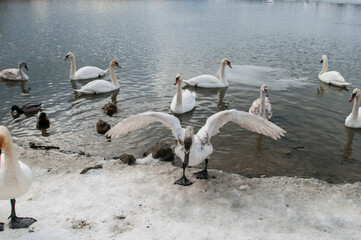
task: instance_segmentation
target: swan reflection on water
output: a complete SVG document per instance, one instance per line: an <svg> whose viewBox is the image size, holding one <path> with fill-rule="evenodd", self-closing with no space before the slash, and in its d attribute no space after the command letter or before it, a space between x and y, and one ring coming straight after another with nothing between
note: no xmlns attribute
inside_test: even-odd
<svg viewBox="0 0 361 240"><path fill-rule="evenodd" d="M227 101L223 101L224 98L228 87L220 88L200 88L192 86L187 85L182 88L184 89L190 89L198 94L202 94L205 95L210 96L218 94L218 101L217 105L220 111L225 110L229 108L229 104Z"/></svg>
<svg viewBox="0 0 361 240"><path fill-rule="evenodd" d="M226 91L229 88L223 88L219 90L219 101L217 105L218 105L218 107L221 111L224 110L228 109L229 105L228 107L228 102L224 102L223 99L225 95Z"/></svg>
<svg viewBox="0 0 361 240"><path fill-rule="evenodd" d="M25 94L28 94L30 92L31 88L26 89L25 86L27 82L28 81L24 81L8 80L0 78L0 82L2 82L5 86L5 87L9 88L13 88L14 87L20 86L21 92Z"/></svg>
<svg viewBox="0 0 361 240"><path fill-rule="evenodd" d="M356 129L350 128L345 126L345 128L347 135L347 141L345 146L343 152L342 156L344 160L352 160L352 146L353 140L355 136L355 133L361 136L361 129Z"/></svg>
<svg viewBox="0 0 361 240"><path fill-rule="evenodd" d="M325 90L331 92L336 92L349 91L347 87L340 87L325 83L319 80L318 80L320 85L318 89L317 87L317 97L322 97L324 93Z"/></svg>

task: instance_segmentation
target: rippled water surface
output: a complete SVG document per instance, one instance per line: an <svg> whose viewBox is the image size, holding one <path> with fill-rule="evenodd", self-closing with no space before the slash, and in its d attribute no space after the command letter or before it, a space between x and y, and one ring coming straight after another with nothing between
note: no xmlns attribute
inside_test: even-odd
<svg viewBox="0 0 361 240"><path fill-rule="evenodd" d="M23 145L33 141L39 143L58 146L64 150L89 153L109 158L126 152L140 157L142 152L154 142L163 139L174 143L172 133L160 123L109 142L104 136L96 134L95 125L98 119L103 119L113 125L131 115L149 110L170 113L169 105L177 87L173 86L175 74L182 73L184 80L203 73L217 75L221 59L225 57L230 58L233 68L225 70L230 85L228 89L189 89L197 93L197 108L191 112L179 117L183 126L190 124L198 130L210 115L227 108L247 111L251 104L259 95L259 87L264 83L268 83L274 114L272 121L288 131L286 138L277 141L243 130L237 125L228 123L212 141L215 149L208 167L239 173L246 176L277 175L315 177L331 181L348 181L361 180L361 132L344 127L344 121L352 109L352 103L348 103L353 87L361 87L361 6L349 3L341 4L322 2L285 1L268 4L264 1L34 1L0 1L0 69L17 66L18 61L28 62L30 80L24 84L4 81L0 82L0 124L9 127L16 143ZM69 81L70 61L62 61L69 50L75 54L78 68L89 64L106 69L113 58L119 61L121 68L116 70L117 78L121 86L119 92L92 96L81 96L73 90L84 85L87 81ZM9 112L13 104L22 105L28 102L42 102L43 110L50 116L51 126L46 132L36 129L36 118L24 116L14 119ZM353 85L347 89L341 89L322 84L317 77L322 67L320 63L322 54L327 54L329 59L329 69L338 71ZM109 102L115 102L120 110L112 117L106 116L100 107Z"/></svg>

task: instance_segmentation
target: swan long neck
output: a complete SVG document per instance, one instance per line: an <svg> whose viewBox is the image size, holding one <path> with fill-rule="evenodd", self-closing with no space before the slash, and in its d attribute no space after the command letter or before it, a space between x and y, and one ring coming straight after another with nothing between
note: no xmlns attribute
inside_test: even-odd
<svg viewBox="0 0 361 240"><path fill-rule="evenodd" d="M227 87L228 85L228 83L224 76L225 76L225 70L226 64L222 62L220 67L220 71L219 75L220 77L220 81L226 85Z"/></svg>
<svg viewBox="0 0 361 240"><path fill-rule="evenodd" d="M185 131L184 141L183 145L185 153L186 152L190 152L192 146L194 142L194 131L192 127L188 126Z"/></svg>
<svg viewBox="0 0 361 240"><path fill-rule="evenodd" d="M182 80L180 79L178 83L177 90L176 105L177 106L182 106Z"/></svg>
<svg viewBox="0 0 361 240"><path fill-rule="evenodd" d="M265 118L266 117L265 106L265 99L266 99L265 95L261 89L260 91L260 99L261 103L260 104L260 108L259 112L261 117Z"/></svg>
<svg viewBox="0 0 361 240"><path fill-rule="evenodd" d="M353 109L351 114L352 118L357 119L358 117L360 105L360 100L361 100L360 96L356 96L356 100L355 98L354 103Z"/></svg>
<svg viewBox="0 0 361 240"><path fill-rule="evenodd" d="M328 68L328 60L329 59L325 58L323 60L323 67L320 73L319 72L319 76L326 72Z"/></svg>
<svg viewBox="0 0 361 240"><path fill-rule="evenodd" d="M116 77L115 72L114 64L111 63L109 67L110 71L110 74L111 82L114 86L119 87L119 85Z"/></svg>
<svg viewBox="0 0 361 240"><path fill-rule="evenodd" d="M76 70L76 63L75 56L70 57L71 59L70 75L70 79L74 79Z"/></svg>
<svg viewBox="0 0 361 240"><path fill-rule="evenodd" d="M1 169L2 167L6 170L14 170L20 169L20 165L17 159L14 144L10 136L5 140L4 146L5 146L2 150L2 154L4 154L4 161L1 165Z"/></svg>
<svg viewBox="0 0 361 240"><path fill-rule="evenodd" d="M22 68L24 67L20 64L18 65L18 69L21 75L22 74L23 74Z"/></svg>

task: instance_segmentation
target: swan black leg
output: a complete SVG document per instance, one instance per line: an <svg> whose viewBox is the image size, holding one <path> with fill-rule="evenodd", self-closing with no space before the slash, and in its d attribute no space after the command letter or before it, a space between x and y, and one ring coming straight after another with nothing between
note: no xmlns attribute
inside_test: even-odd
<svg viewBox="0 0 361 240"><path fill-rule="evenodd" d="M207 169L208 161L208 159L205 159L205 164L206 162L205 169L199 172L194 173L194 174L197 179L208 179L209 177Z"/></svg>
<svg viewBox="0 0 361 240"><path fill-rule="evenodd" d="M188 186L192 184L192 182L187 179L185 175L185 171L187 164L188 166L189 158L189 153L187 153L186 152L184 161L183 166L183 174L182 178L181 178L173 183L176 184L184 186Z"/></svg>
<svg viewBox="0 0 361 240"><path fill-rule="evenodd" d="M14 199L12 199L10 200L11 204L11 214L9 218L11 219L9 227L12 229L22 228L26 228L30 226L32 224L38 220L31 218L20 218L16 216L15 207L16 200Z"/></svg>
<svg viewBox="0 0 361 240"><path fill-rule="evenodd" d="M4 231L4 223L0 223L0 232L3 231Z"/></svg>

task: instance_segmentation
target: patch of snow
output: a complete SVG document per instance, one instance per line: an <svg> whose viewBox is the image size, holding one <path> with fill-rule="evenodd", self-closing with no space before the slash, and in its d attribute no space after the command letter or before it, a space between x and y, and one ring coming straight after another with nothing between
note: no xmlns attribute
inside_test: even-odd
<svg viewBox="0 0 361 240"><path fill-rule="evenodd" d="M10 201L0 201L0 221L6 222L5 229L0 235L0 239L35 240L51 240L74 239L80 240L99 239L282 239L358 239L361 235L361 184L329 184L320 180L285 177L257 178L249 179L236 174L210 170L210 178L206 180L195 179L192 173L199 169L187 168L186 174L189 179L194 182L191 186L185 187L174 185L174 181L181 177L182 169L174 166L167 162L153 162L146 158L131 166L117 161L105 161L98 157L90 157L59 154L53 151L19 149L20 158L32 168L34 176L34 182L29 192L17 199L17 213L19 217L33 217L39 220L28 229L9 229L7 217L10 213ZM92 170L85 174L79 174L82 169L99 163L103 164L103 169Z"/></svg>

